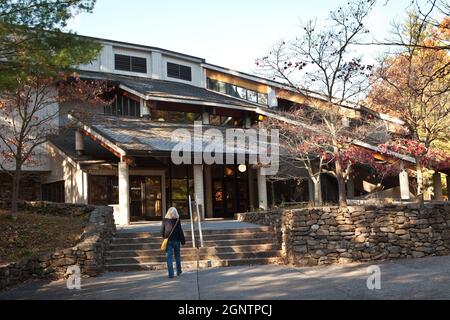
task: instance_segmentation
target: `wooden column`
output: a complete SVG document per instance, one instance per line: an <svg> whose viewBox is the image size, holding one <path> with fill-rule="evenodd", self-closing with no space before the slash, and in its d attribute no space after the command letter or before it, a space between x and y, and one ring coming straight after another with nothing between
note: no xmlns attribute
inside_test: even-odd
<svg viewBox="0 0 450 320"><path fill-rule="evenodd" d="M120 225L124 226L130 224L130 210L129 177L129 165L125 162L119 162L118 167L118 177L119 199L119 213L120 217L118 223Z"/></svg>
<svg viewBox="0 0 450 320"><path fill-rule="evenodd" d="M433 199L438 201L442 201L443 199L443 195L442 184L441 175L439 172L435 172L433 175L433 181L434 197Z"/></svg>

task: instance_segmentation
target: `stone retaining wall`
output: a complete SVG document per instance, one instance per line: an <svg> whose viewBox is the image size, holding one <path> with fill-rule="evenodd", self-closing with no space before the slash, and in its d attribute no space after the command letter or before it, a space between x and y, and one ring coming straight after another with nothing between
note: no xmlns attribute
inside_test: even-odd
<svg viewBox="0 0 450 320"><path fill-rule="evenodd" d="M354 206L346 208L329 207L319 208L290 209L277 212L253 213L237 214L237 220L274 226L281 235L281 242L284 255L288 263L300 266L372 261L407 258L418 258L426 256L445 255L450 254L450 202L426 203L422 209L416 204L407 204L371 206Z"/></svg>
<svg viewBox="0 0 450 320"><path fill-rule="evenodd" d="M82 234L79 242L76 246L52 253L41 254L41 255L5 265L0 266L0 289L25 281L32 278L46 278L58 279L66 277L67 267L75 265L80 267L82 276L95 276L102 272L105 260L105 254L107 246L111 240L116 230L111 207L102 207L62 204L55 204L34 202L26 204L36 209L34 210L45 212L49 214L82 214L89 211L89 221Z"/></svg>

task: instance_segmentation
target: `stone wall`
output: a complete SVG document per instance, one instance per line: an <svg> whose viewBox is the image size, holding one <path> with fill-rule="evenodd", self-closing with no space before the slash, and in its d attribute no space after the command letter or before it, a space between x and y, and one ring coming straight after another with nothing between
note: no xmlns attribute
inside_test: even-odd
<svg viewBox="0 0 450 320"><path fill-rule="evenodd" d="M105 261L105 255L107 247L111 240L116 230L111 207L101 207L77 205L41 203L34 202L26 205L32 206L34 210L44 212L48 214L82 214L89 211L89 221L82 234L79 242L76 246L55 252L42 254L38 256L1 266L0 267L0 289L25 281L32 278L46 278L57 279L66 277L67 267L75 265L80 267L82 275L89 276L95 276L102 272Z"/></svg>
<svg viewBox="0 0 450 320"><path fill-rule="evenodd" d="M41 186L41 174L37 173L31 173L23 172L20 183L20 200L27 200L31 201L40 200L42 195ZM9 206L12 196L12 179L10 175L5 173L0 172L0 207L4 207Z"/></svg>
<svg viewBox="0 0 450 320"><path fill-rule="evenodd" d="M450 203L426 203L422 209L416 204L398 204L371 206L354 206L346 208L329 207L317 208L292 209L270 213L255 213L237 214L237 220L275 226L281 235L281 242L284 255L288 263L301 266L308 265L318 265L340 263L361 262L407 258L418 258L426 256L445 255L450 254Z"/></svg>

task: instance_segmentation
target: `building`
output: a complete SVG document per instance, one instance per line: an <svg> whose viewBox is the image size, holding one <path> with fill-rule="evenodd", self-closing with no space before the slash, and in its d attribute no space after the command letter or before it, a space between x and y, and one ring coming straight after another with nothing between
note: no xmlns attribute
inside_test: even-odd
<svg viewBox="0 0 450 320"><path fill-rule="evenodd" d="M50 137L42 156L40 167L26 168L28 172L24 198L63 202L114 206L116 221L123 226L134 221L161 219L168 206L177 206L184 217L188 217L188 200L189 194L196 200L202 215L207 218L232 218L235 213L267 208L277 202L308 202L312 193L309 182L298 186L289 182L268 182L260 167L249 162L251 150L229 149L225 145L220 158L230 157L237 161L232 164L208 164L202 161L186 165L175 164L171 156L175 146L184 141L183 135L174 140L171 133L178 129L195 139L198 134L193 123L201 123L204 130L213 129L224 134L228 128L250 129L258 127L258 122L264 117L276 116L274 110L287 108L294 103L302 103L306 100L302 95L280 83L256 76L209 64L204 59L158 48L101 39L92 39L102 43L103 48L99 57L89 65L80 66L79 71L81 78L108 80L116 89L117 100L109 107L85 107L88 115L81 118L71 113L74 104L59 105L60 115L56 125L62 127L69 123L75 124L68 130L62 130L60 135ZM401 121L360 107L342 106L343 117L350 119L359 117L362 112L371 113L393 127L401 125ZM361 180L349 181L349 197L360 196L372 192L373 182ZM397 197L409 198L409 184L406 174L406 182L399 183L399 178L384 182L388 188L397 188ZM324 176L323 190L325 200L332 201L337 198L337 186L331 177ZM212 139L202 132L199 150L193 149L192 158L204 152L204 142ZM362 145L368 148L376 148L370 145ZM306 177L306 172L298 172Z"/></svg>

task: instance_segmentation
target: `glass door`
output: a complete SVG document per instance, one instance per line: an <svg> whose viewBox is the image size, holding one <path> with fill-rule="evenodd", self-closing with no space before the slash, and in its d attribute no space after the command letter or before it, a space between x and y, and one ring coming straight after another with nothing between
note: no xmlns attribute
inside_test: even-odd
<svg viewBox="0 0 450 320"><path fill-rule="evenodd" d="M225 215L224 200L224 192L223 187L222 180L214 180L213 183L213 207L214 217L224 217Z"/></svg>
<svg viewBox="0 0 450 320"><path fill-rule="evenodd" d="M162 178L159 176L149 176L145 177L144 184L144 214L146 220L162 220Z"/></svg>
<svg viewBox="0 0 450 320"><path fill-rule="evenodd" d="M130 176L130 209L131 221L141 221L162 220L162 209L163 211L162 202L163 199L162 194L162 180L161 176Z"/></svg>
<svg viewBox="0 0 450 320"><path fill-rule="evenodd" d="M143 209L143 195L144 197L143 188L144 190L143 181L143 177L130 176L129 180L130 186L130 215L131 221L139 221L144 220Z"/></svg>

